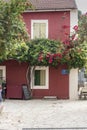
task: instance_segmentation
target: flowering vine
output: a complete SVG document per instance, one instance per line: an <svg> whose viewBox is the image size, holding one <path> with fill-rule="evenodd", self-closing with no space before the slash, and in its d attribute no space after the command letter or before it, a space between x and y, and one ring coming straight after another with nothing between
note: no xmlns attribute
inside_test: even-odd
<svg viewBox="0 0 87 130"><path fill-rule="evenodd" d="M49 52L49 51L48 49L47 53L43 51L39 53L38 58L38 63L39 65L43 65L45 62L45 65L57 66L59 64L67 64L69 68L82 68L85 64L86 60L85 62L86 52L84 48L85 45L81 44L79 41L78 33L79 29L77 25L76 24L73 28L74 32L72 36L69 36L67 32L64 34L68 36L67 37L64 41L59 43L60 44L62 45L60 47L56 47L59 48L54 52L56 53ZM65 29L70 27L66 25L65 25L62 27Z"/></svg>
<svg viewBox="0 0 87 130"><path fill-rule="evenodd" d="M57 67L58 65L65 64L67 65L69 69L74 68L83 68L86 63L87 47L87 46L86 42L81 42L81 38L79 36L81 30L76 24L73 28L73 32L75 32L70 36L68 31L66 30L70 28L71 27L67 25L63 25L63 27L62 27L65 33L64 39L65 40L61 41L46 39L35 39L31 40L27 43L28 49L27 53L23 56L26 61L28 61L31 67L32 66L50 66ZM16 56L15 55L16 59L20 57Z"/></svg>

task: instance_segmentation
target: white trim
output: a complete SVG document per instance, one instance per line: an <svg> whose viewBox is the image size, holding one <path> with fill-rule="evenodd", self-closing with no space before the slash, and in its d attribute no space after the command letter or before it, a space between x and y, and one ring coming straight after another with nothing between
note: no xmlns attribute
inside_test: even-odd
<svg viewBox="0 0 87 130"><path fill-rule="evenodd" d="M72 69L70 70L69 79L69 99L72 100L78 99L78 69ZM76 9L72 10L70 12L70 34L71 36L74 32L73 27L76 25L78 25L78 10Z"/></svg>
<svg viewBox="0 0 87 130"><path fill-rule="evenodd" d="M6 81L6 66L0 66L0 70L3 70L3 78L5 79L2 79Z"/></svg>
<svg viewBox="0 0 87 130"><path fill-rule="evenodd" d="M39 19L41 20L31 20L31 39L33 39L33 24L36 23L45 23L46 25L46 38L48 38L48 20L43 20Z"/></svg>
<svg viewBox="0 0 87 130"><path fill-rule="evenodd" d="M46 9L42 9L44 10L39 9L35 10L37 9L29 10L24 11L24 13L29 12L56 12L54 11L58 12L63 11L67 11L76 10L71 8L69 9L53 9L55 10L49 9L50 10Z"/></svg>
<svg viewBox="0 0 87 130"><path fill-rule="evenodd" d="M49 89L49 67L41 66L42 67L38 66L34 69L37 70L46 70L46 85L44 86L34 86L34 77L33 73L31 73L31 88L34 89ZM33 66L31 71L32 72L33 68Z"/></svg>
<svg viewBox="0 0 87 130"><path fill-rule="evenodd" d="M69 79L69 98L70 100L74 100L78 99L78 69L72 69L70 70Z"/></svg>
<svg viewBox="0 0 87 130"><path fill-rule="evenodd" d="M70 13L70 34L72 35L74 31L73 28L75 25L78 25L78 10L76 8L75 10L71 10Z"/></svg>

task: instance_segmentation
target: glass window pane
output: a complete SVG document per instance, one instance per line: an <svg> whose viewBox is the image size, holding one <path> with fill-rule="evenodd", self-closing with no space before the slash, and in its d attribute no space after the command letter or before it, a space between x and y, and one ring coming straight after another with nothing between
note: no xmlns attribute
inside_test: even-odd
<svg viewBox="0 0 87 130"><path fill-rule="evenodd" d="M41 86L45 86L46 82L45 84L46 79L45 81L46 74L46 71L45 70L41 70L40 73L40 84Z"/></svg>
<svg viewBox="0 0 87 130"><path fill-rule="evenodd" d="M34 83L34 85L40 85L40 70L35 70Z"/></svg>
<svg viewBox="0 0 87 130"><path fill-rule="evenodd" d="M39 38L39 23L34 23L33 26L33 38Z"/></svg>
<svg viewBox="0 0 87 130"><path fill-rule="evenodd" d="M3 71L4 70L0 69L0 85L2 83L3 77Z"/></svg>
<svg viewBox="0 0 87 130"><path fill-rule="evenodd" d="M46 38L46 23L34 23L33 26L33 38Z"/></svg>
<svg viewBox="0 0 87 130"><path fill-rule="evenodd" d="M46 24L45 23L41 23L40 26L40 38L46 38Z"/></svg>
<svg viewBox="0 0 87 130"><path fill-rule="evenodd" d="M46 82L46 71L44 70L35 70L34 79L34 85L43 86L45 86Z"/></svg>
<svg viewBox="0 0 87 130"><path fill-rule="evenodd" d="M4 78L3 77L3 70L0 70L0 79Z"/></svg>

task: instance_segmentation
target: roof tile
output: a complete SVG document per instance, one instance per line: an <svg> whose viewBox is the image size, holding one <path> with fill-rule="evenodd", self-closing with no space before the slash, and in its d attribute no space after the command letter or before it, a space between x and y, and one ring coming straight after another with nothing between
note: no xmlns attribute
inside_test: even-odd
<svg viewBox="0 0 87 130"><path fill-rule="evenodd" d="M52 10L65 9L77 9L77 6L75 0L29 0L33 6L34 6L36 10Z"/></svg>

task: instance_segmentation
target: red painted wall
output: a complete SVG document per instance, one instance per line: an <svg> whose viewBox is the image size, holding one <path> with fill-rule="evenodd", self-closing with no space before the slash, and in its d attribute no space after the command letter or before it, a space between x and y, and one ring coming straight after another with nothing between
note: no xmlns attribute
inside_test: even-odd
<svg viewBox="0 0 87 130"><path fill-rule="evenodd" d="M65 32L69 32L68 33L70 32L70 28L67 28L66 30L63 28L61 28L65 25L68 25L69 27L70 23L70 12L68 11L64 12L63 11L59 12L35 12L31 13L33 12L25 13L23 14L24 20L26 24L27 29L31 37L31 20L48 20L48 31L49 29L48 34L48 38L51 39L59 39L63 40L66 36L65 37Z"/></svg>
<svg viewBox="0 0 87 130"><path fill-rule="evenodd" d="M19 63L16 61L9 60L9 61L3 63L3 65L6 65L6 75L7 89L7 95L6 93L7 97L8 98L22 98L22 84L26 84L26 72L28 65L29 64L23 63Z"/></svg>
<svg viewBox="0 0 87 130"><path fill-rule="evenodd" d="M24 20L26 24L26 28L28 29L28 33L29 33L31 37L31 20L48 20L48 38L51 39L62 40L66 39L66 37L65 33L69 33L70 32L70 28L64 29L63 26L66 25L70 26L70 12L68 11L64 12L60 11L62 12L37 12L25 13L23 14ZM61 72L62 68L60 67L58 69L52 68L50 68L49 81L49 90L32 90L33 96L35 98L41 98L45 96L57 96L59 98L69 98L69 76L67 75L62 75ZM63 65L62 67L65 68Z"/></svg>
<svg viewBox="0 0 87 130"><path fill-rule="evenodd" d="M45 90L47 89L43 90L39 89L40 90L32 90L32 94L34 98L43 98L45 96L57 96L57 98L62 99L68 99L69 97L69 74L67 74L63 75L62 73L62 69L67 69L67 67L65 66L60 66L57 68L50 67L49 74L49 89Z"/></svg>
<svg viewBox="0 0 87 130"><path fill-rule="evenodd" d="M39 89L35 90L34 88L32 91L32 97L35 98L43 98L45 96L57 96L57 98L61 99L65 99L69 98L69 75L67 74L64 75L61 73L62 69L67 69L67 67L65 66L60 66L57 68L50 67L49 72L49 89L42 89L44 90ZM6 65L6 74L7 90L7 98L21 98L23 97L22 92L22 84L26 84L26 73L28 65L27 63L19 63L16 61L8 61L3 64L4 65Z"/></svg>
<svg viewBox="0 0 87 130"><path fill-rule="evenodd" d="M24 13L23 16L29 34L31 35L31 19L34 20L48 20L48 38L51 39L58 39L62 40L66 39L65 32L70 32L70 30L69 28L65 29L62 27L65 25L70 25L70 12L66 11L67 12L62 12L63 11L59 12L42 12ZM32 90L32 94L33 98L43 98L45 96L56 96L61 99L61 98L64 99L69 98L69 76L68 74L64 75L61 74L62 69L64 69L67 67L65 66L61 66L56 69L51 67L50 66L49 77L49 90ZM23 63L21 64L15 61L10 61L12 60L5 62L4 65L6 65L6 73L7 91L7 98L22 98L22 87L21 89L22 84L26 83L26 72L28 65L27 63Z"/></svg>

